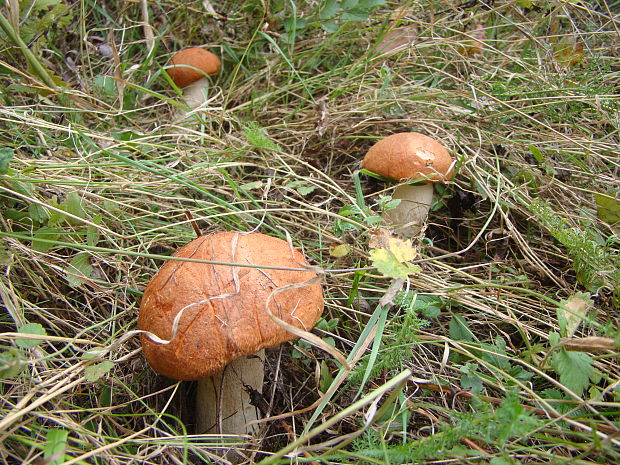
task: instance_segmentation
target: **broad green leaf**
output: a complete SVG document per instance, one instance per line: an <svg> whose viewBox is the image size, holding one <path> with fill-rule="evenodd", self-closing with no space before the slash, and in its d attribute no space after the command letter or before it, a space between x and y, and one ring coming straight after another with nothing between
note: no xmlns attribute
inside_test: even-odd
<svg viewBox="0 0 620 465"><path fill-rule="evenodd" d="M32 246L33 250L40 252L45 252L51 249L55 245L51 242L46 241L53 241L58 240L61 235L61 231L51 228L46 227L42 227L35 231L32 242ZM41 240L42 238L45 242Z"/></svg>
<svg viewBox="0 0 620 465"><path fill-rule="evenodd" d="M337 23L333 21L322 21L320 24L321 28L327 32L328 33L332 34L336 32L337 32L339 27Z"/></svg>
<svg viewBox="0 0 620 465"><path fill-rule="evenodd" d="M592 359L588 354L581 352L566 351L565 349L561 349L555 352L551 360L551 364L560 378L560 382L566 387L579 396L581 396L589 384L590 378L593 374Z"/></svg>
<svg viewBox="0 0 620 465"><path fill-rule="evenodd" d="M28 207L28 215L33 221L39 225L43 225L43 224L48 222L50 216L48 212L45 208L40 205L36 204L29 204Z"/></svg>
<svg viewBox="0 0 620 465"><path fill-rule="evenodd" d="M103 361L103 362L86 367L84 374L86 380L90 382L94 382L104 376L114 367L114 363L110 361Z"/></svg>
<svg viewBox="0 0 620 465"><path fill-rule="evenodd" d="M19 328L17 332L30 335L36 335L45 336L46 334L45 328L39 323L27 323ZM40 339L18 339L14 340L16 345L21 348L31 348L36 346L40 344L44 340Z"/></svg>
<svg viewBox="0 0 620 465"><path fill-rule="evenodd" d="M328 20L333 18L337 15L340 10L340 6L338 0L326 0L319 13L319 18L322 20Z"/></svg>
<svg viewBox="0 0 620 465"><path fill-rule="evenodd" d="M14 150L11 148L2 148L0 151L0 174L6 174L8 171L10 162L14 155Z"/></svg>
<svg viewBox="0 0 620 465"><path fill-rule="evenodd" d="M467 322L462 316L458 315L454 315L449 324L449 334L451 338L456 341L465 341L472 342L476 340L474 335L469 328Z"/></svg>
<svg viewBox="0 0 620 465"><path fill-rule="evenodd" d="M342 0L341 3L341 8L345 10L347 10L353 8L357 6L359 2L359 0Z"/></svg>
<svg viewBox="0 0 620 465"><path fill-rule="evenodd" d="M495 424L490 427L487 434L489 434L486 439L490 443L497 443L502 444L512 438L526 435L532 432L540 423L538 419L529 413L521 403L519 397L514 394L509 394L502 402L496 412L496 416Z"/></svg>
<svg viewBox="0 0 620 465"><path fill-rule="evenodd" d="M377 7L386 5L386 4L385 0L359 0L358 6L360 9L369 10Z"/></svg>
<svg viewBox="0 0 620 465"><path fill-rule="evenodd" d="M22 362L23 357L22 352L16 348L12 347L7 350L0 351L0 379L5 379L14 378L19 375L26 365Z"/></svg>
<svg viewBox="0 0 620 465"><path fill-rule="evenodd" d="M46 436L46 442L44 448L44 456L46 465L60 465L65 462L64 452L65 452L67 445L68 431L59 429L50 429Z"/></svg>
<svg viewBox="0 0 620 465"><path fill-rule="evenodd" d="M620 199L600 194L595 194L595 199L597 206L597 216L603 221L613 226L620 228Z"/></svg>
<svg viewBox="0 0 620 465"><path fill-rule="evenodd" d="M90 265L89 258L89 254L86 252L80 252L72 259L65 271L66 277L68 282L71 287L77 287L81 286L83 282L79 277L90 278L94 268Z"/></svg>
<svg viewBox="0 0 620 465"><path fill-rule="evenodd" d="M68 213L73 215L79 218L86 218L87 215L82 206L82 200L80 196L77 192L72 192L67 195L65 200L60 204L60 208ZM71 218L67 218L67 220L70 224L77 225L82 224L78 220Z"/></svg>
<svg viewBox="0 0 620 465"><path fill-rule="evenodd" d="M572 337L580 324L586 317L589 310L592 306L592 301L590 295L586 293L578 293L565 300L561 301L559 307L557 308L558 322L560 329L560 334L564 337Z"/></svg>
<svg viewBox="0 0 620 465"><path fill-rule="evenodd" d="M369 18L369 13L365 10L357 8L353 8L346 11L342 14L342 18L344 21L361 22L367 21Z"/></svg>

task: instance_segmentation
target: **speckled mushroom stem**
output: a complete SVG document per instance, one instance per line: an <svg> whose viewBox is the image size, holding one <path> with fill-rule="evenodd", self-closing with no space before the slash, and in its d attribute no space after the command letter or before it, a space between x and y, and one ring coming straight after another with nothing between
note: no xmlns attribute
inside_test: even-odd
<svg viewBox="0 0 620 465"><path fill-rule="evenodd" d="M251 402L250 394L251 390L262 392L264 376L264 350L260 350L257 354L237 359L228 364L224 369L212 376L199 380L197 385L196 400L196 424L198 433L219 434L224 435L253 436L257 431L259 425L250 423L260 418L260 412ZM234 440L230 449L223 449L221 455L234 464L245 460L238 440Z"/></svg>
<svg viewBox="0 0 620 465"><path fill-rule="evenodd" d="M434 189L432 183L420 183L414 185L404 184L397 187L393 193L392 198L401 200L397 206L384 212L383 217L383 221L387 224L395 227L395 232L402 237L409 238L416 236L421 230L428 216L432 201Z"/></svg>

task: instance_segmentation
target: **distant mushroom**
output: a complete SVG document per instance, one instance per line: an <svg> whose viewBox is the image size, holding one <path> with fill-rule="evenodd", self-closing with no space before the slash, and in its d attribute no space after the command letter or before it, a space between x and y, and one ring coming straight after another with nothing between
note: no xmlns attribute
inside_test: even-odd
<svg viewBox="0 0 620 465"><path fill-rule="evenodd" d="M453 161L447 149L434 139L421 133L411 132L404 132L391 135L377 142L369 149L362 162L363 168L380 176L404 183L397 186L392 196L393 199L399 199L400 203L396 207L386 210L383 215L383 221L387 224L395 227L395 232L404 237L413 237L419 233L427 217L432 202L433 192L433 183L443 182L452 178L453 174Z"/></svg>
<svg viewBox="0 0 620 465"><path fill-rule="evenodd" d="M217 74L221 67L221 61L216 55L209 51L198 47L191 47L182 50L173 56L166 68L166 72L177 86L182 89L184 98L189 107L193 109L198 107L206 101L206 91L209 85L209 79L205 76Z"/></svg>
<svg viewBox="0 0 620 465"><path fill-rule="evenodd" d="M309 332L323 312L323 293L317 274L311 270L303 255L286 241L259 233L220 232L199 237L179 249L173 256L222 263L216 264L174 260L167 261L147 285L141 302L138 323L144 355L153 369L160 374L178 380L198 380L196 407L197 432L240 435L253 434L255 426L247 424L260 417L249 399L249 388L262 393L264 355L255 355L264 348L272 347L297 337L283 328L287 324ZM237 462L239 453L229 451L225 458Z"/></svg>

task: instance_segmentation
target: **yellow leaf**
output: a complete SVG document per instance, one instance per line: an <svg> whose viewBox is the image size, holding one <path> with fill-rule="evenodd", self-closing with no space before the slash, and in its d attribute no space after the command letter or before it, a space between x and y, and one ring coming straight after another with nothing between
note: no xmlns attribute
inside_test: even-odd
<svg viewBox="0 0 620 465"><path fill-rule="evenodd" d="M329 254L334 257L339 258L346 256L349 252L351 247L347 244L332 244L329 248Z"/></svg>
<svg viewBox="0 0 620 465"><path fill-rule="evenodd" d="M392 253L398 262L405 262L414 259L417 254L417 251L415 247L413 247L411 240L403 240L396 238L390 238L388 241L388 248Z"/></svg>
<svg viewBox="0 0 620 465"><path fill-rule="evenodd" d="M592 306L592 301L588 293L578 293L561 302L558 308L558 322L560 326L561 334L564 337L572 337L580 324L585 318L589 310Z"/></svg>

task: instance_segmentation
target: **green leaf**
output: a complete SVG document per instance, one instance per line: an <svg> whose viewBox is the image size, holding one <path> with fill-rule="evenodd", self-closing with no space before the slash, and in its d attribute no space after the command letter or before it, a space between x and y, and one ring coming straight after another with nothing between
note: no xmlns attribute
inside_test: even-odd
<svg viewBox="0 0 620 465"><path fill-rule="evenodd" d="M14 155L14 150L11 148L2 148L0 151L0 174L6 174L8 171L10 162Z"/></svg>
<svg viewBox="0 0 620 465"><path fill-rule="evenodd" d="M474 335L469 328L467 322L462 316L458 315L454 315L449 324L449 334L451 338L456 341L463 341L472 342L476 340Z"/></svg>
<svg viewBox="0 0 620 465"><path fill-rule="evenodd" d="M270 138L266 130L255 123L250 123L247 127L243 129L243 133L247 141L255 148L270 151L276 151L280 152L282 151L281 147Z"/></svg>
<svg viewBox="0 0 620 465"><path fill-rule="evenodd" d="M377 7L386 5L386 2L383 0L359 0L358 7L365 10L370 10Z"/></svg>
<svg viewBox="0 0 620 465"><path fill-rule="evenodd" d="M86 252L80 252L72 259L67 268L65 268L65 274L68 282L71 287L78 287L82 285L84 281L80 278L89 278L92 276L93 268L90 264L89 259L89 254Z"/></svg>
<svg viewBox="0 0 620 465"><path fill-rule="evenodd" d="M475 363L468 363L460 368L460 371L465 374L461 378L461 387L466 390L468 390L473 393L478 393L482 392L483 388L483 382L479 375L478 377L477 371L478 365Z"/></svg>
<svg viewBox="0 0 620 465"><path fill-rule="evenodd" d="M100 238L99 229L94 226L88 224L86 235L87 245L91 246L96 246ZM102 220L102 216L103 215L99 214L92 218L92 222L97 225L101 224Z"/></svg>
<svg viewBox="0 0 620 465"><path fill-rule="evenodd" d="M324 4L319 13L319 18L322 20L328 20L333 18L337 15L341 8L339 2L336 0L326 0Z"/></svg>
<svg viewBox="0 0 620 465"><path fill-rule="evenodd" d="M68 431L59 429L50 429L46 436L46 442L44 448L44 456L46 465L60 465L65 462L64 452L65 452L67 445Z"/></svg>
<svg viewBox="0 0 620 465"><path fill-rule="evenodd" d="M85 368L84 375L87 381L94 382L104 376L114 367L114 363L110 361L104 361L97 364L91 365Z"/></svg>
<svg viewBox="0 0 620 465"><path fill-rule="evenodd" d="M369 20L369 13L366 11L358 8L354 8L347 11L342 14L342 18L344 21L359 22L363 22Z"/></svg>
<svg viewBox="0 0 620 465"><path fill-rule="evenodd" d="M60 208L64 211L75 216L79 218L86 218L87 215L82 206L82 201L80 195L76 192L72 192L67 195L65 200L60 204ZM77 225L82 224L78 220L71 218L67 218L68 222L73 225Z"/></svg>
<svg viewBox="0 0 620 465"><path fill-rule="evenodd" d="M532 155L539 164L543 164L544 160L544 157L542 153L536 146L530 144L529 148Z"/></svg>
<svg viewBox="0 0 620 465"><path fill-rule="evenodd" d="M359 2L359 0L342 0L341 4L341 8L345 10L347 10L353 8L357 6Z"/></svg>
<svg viewBox="0 0 620 465"><path fill-rule="evenodd" d="M494 424L490 425L488 432L487 440L491 443L497 442L501 444L512 438L527 435L537 427L540 423L538 419L529 413L521 403L518 396L510 393L502 402L496 411Z"/></svg>
<svg viewBox="0 0 620 465"><path fill-rule="evenodd" d="M591 357L586 353L581 352L567 351L563 348L555 352L551 360L551 364L554 369L559 375L561 383L566 387L579 396L583 394L584 390L588 387L590 378L594 374Z"/></svg>
<svg viewBox="0 0 620 465"><path fill-rule="evenodd" d="M370 256L372 264L382 274L387 277L396 278L406 278L411 274L419 272L420 268L416 265L408 262L417 256L417 249L412 246L411 240L403 240L391 237L388 241L388 248L379 248L370 250Z"/></svg>
<svg viewBox="0 0 620 465"><path fill-rule="evenodd" d="M580 324L586 317L589 310L593 304L591 297L588 293L578 293L566 299L561 301L557 309L558 322L560 329L560 334L564 337L572 337Z"/></svg>
<svg viewBox="0 0 620 465"><path fill-rule="evenodd" d="M17 331L24 334L45 336L46 334L45 328L39 323L29 323L22 326ZM44 341L40 339L21 339L19 338L14 341L16 345L21 348L31 348L37 346Z"/></svg>
<svg viewBox="0 0 620 465"><path fill-rule="evenodd" d="M333 34L337 32L339 27L337 23L333 21L324 21L320 23L321 28L327 32L328 33Z"/></svg>
<svg viewBox="0 0 620 465"><path fill-rule="evenodd" d="M324 393L328 390L332 383L333 383L334 379L330 372L329 368L325 360L322 360L320 366L320 374L319 387L320 391Z"/></svg>
<svg viewBox="0 0 620 465"><path fill-rule="evenodd" d="M32 249L39 252L45 252L51 249L55 245L52 243L47 240L53 241L57 240L61 235L61 231L52 228L46 227L42 227L35 231L32 242ZM39 240L45 238L46 242Z"/></svg>
<svg viewBox="0 0 620 465"><path fill-rule="evenodd" d="M28 207L28 215L33 221L39 225L41 225L48 222L50 216L48 212L45 208L40 205L36 204L30 204Z"/></svg>
<svg viewBox="0 0 620 465"><path fill-rule="evenodd" d="M12 347L7 350L0 351L0 378L4 379L13 378L19 375L26 365L22 362L23 356L22 352L16 348Z"/></svg>
<svg viewBox="0 0 620 465"><path fill-rule="evenodd" d="M620 199L600 194L595 194L595 199L597 206L597 216L603 221L613 226L616 226L620 228Z"/></svg>

